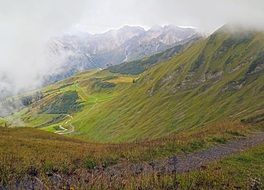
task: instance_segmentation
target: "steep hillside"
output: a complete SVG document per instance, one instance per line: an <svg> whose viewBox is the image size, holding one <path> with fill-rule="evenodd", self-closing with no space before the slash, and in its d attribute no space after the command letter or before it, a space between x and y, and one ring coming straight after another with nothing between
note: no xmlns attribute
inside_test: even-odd
<svg viewBox="0 0 264 190"><path fill-rule="evenodd" d="M143 72L149 68L154 65L165 61L182 52L185 48L190 46L192 44L199 39L199 37L195 37L195 38L187 40L188 41L178 45L176 45L176 46L166 50L166 51L158 53L148 57L141 59L129 62L126 62L121 64L108 67L107 70L114 73L128 74L137 75Z"/></svg>
<svg viewBox="0 0 264 190"><path fill-rule="evenodd" d="M249 31L240 32L236 31L232 31L227 27L223 27L206 39L200 41L176 57L151 69L145 73L130 87L124 90L117 96L107 103L96 106L89 114L82 113L73 120L73 124L76 125L80 135L90 139L102 141L123 141L158 137L169 134L173 132L199 127L212 122L222 120L236 120L251 121L247 118L258 118L259 122L263 120L264 104L264 81L263 68L264 34L259 32Z"/></svg>

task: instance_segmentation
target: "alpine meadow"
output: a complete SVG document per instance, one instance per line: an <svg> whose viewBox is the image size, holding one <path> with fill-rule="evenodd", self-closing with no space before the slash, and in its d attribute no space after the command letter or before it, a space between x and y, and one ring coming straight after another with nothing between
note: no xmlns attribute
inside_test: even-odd
<svg viewBox="0 0 264 190"><path fill-rule="evenodd" d="M0 2L0 17L2 21L0 65L0 189L49 189L142 190L241 189L260 190L264 188L264 3L260 1L234 0L215 1L203 0L198 3L193 1L168 0L166 3L158 0L144 2L137 0L86 1L80 0L75 1L49 0L39 3L29 0L22 4L15 0L11 2ZM222 12L220 8L225 8L226 13Z"/></svg>

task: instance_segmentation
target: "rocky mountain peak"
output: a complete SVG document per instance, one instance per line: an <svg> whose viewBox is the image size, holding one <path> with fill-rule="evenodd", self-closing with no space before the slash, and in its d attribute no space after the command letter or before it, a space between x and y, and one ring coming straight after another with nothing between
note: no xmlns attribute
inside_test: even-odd
<svg viewBox="0 0 264 190"><path fill-rule="evenodd" d="M137 26L130 26L126 25L119 29L114 29L104 33L98 34L89 34L88 31L86 36L83 30L80 34L77 32L59 37L56 39L52 40L50 47L50 53L54 60L60 60L62 57L64 63L62 65L64 73L60 76L69 76L79 71L95 68L103 68L111 65L115 65L127 61L131 61L155 54L156 53L164 51L180 43L190 40L199 35L195 30L182 28L173 25L163 26L154 26L150 29L146 31L143 27ZM64 77L55 77L55 79L61 79Z"/></svg>

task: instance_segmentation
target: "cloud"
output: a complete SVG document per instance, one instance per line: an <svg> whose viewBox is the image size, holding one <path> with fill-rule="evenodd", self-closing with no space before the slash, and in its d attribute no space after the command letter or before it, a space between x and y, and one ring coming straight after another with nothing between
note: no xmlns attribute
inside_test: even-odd
<svg viewBox="0 0 264 190"><path fill-rule="evenodd" d="M57 35L71 27L73 23L78 22L81 16L83 7L85 3L83 0L47 0L43 1L27 0L19 1L21 0L13 0L7 1L1 0L0 3L0 77L0 91L16 93L25 88L33 88L39 85L41 76L52 69L54 63L46 61L47 55L46 44L51 36Z"/></svg>
<svg viewBox="0 0 264 190"><path fill-rule="evenodd" d="M184 26L195 26L201 30L210 33L222 25L229 22L237 22L260 26L263 28L264 10L264 0L143 0L113 0L107 1L101 0L97 0L88 7L87 7L81 21L83 25L86 25L89 31L96 32L104 31L111 27L119 27L125 24L148 26L159 24L172 24Z"/></svg>
<svg viewBox="0 0 264 190"><path fill-rule="evenodd" d="M59 61L51 59L47 53L47 43L52 36L60 35L74 26L81 26L87 31L92 33L105 31L111 28L116 28L125 25L139 25L147 27L158 24L162 25L169 24L194 26L205 32L211 32L222 25L228 22L238 22L263 28L264 12L264 4L263 0L183 0L97 0L44 0L40 1L32 0L0 0L0 92L7 93L11 92L14 94L25 88L33 88L39 85L41 76L49 72L56 67Z"/></svg>

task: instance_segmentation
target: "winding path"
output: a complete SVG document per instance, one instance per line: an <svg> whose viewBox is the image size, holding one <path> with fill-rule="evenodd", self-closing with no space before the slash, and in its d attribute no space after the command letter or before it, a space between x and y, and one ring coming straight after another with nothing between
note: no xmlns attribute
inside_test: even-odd
<svg viewBox="0 0 264 190"><path fill-rule="evenodd" d="M59 126L60 129L62 130L54 132L57 134L61 134L61 135L65 134L69 134L74 132L75 128L72 124L69 124L70 128L69 126L69 129L68 129L62 126L64 125L68 125L69 121L70 123L73 118L72 116L68 114L68 115L65 116L70 118L64 123L65 124Z"/></svg>
<svg viewBox="0 0 264 190"><path fill-rule="evenodd" d="M65 116L70 118L64 123L65 124L59 125L60 130L59 131L55 131L56 134L64 135L66 134L70 134L74 132L75 130L74 124L73 126L70 122L72 121L73 117L73 116L68 114ZM98 102L98 98L95 99L95 104L93 105L92 106L86 113L88 113L96 106ZM69 125L69 128L66 128L62 126L65 125Z"/></svg>

